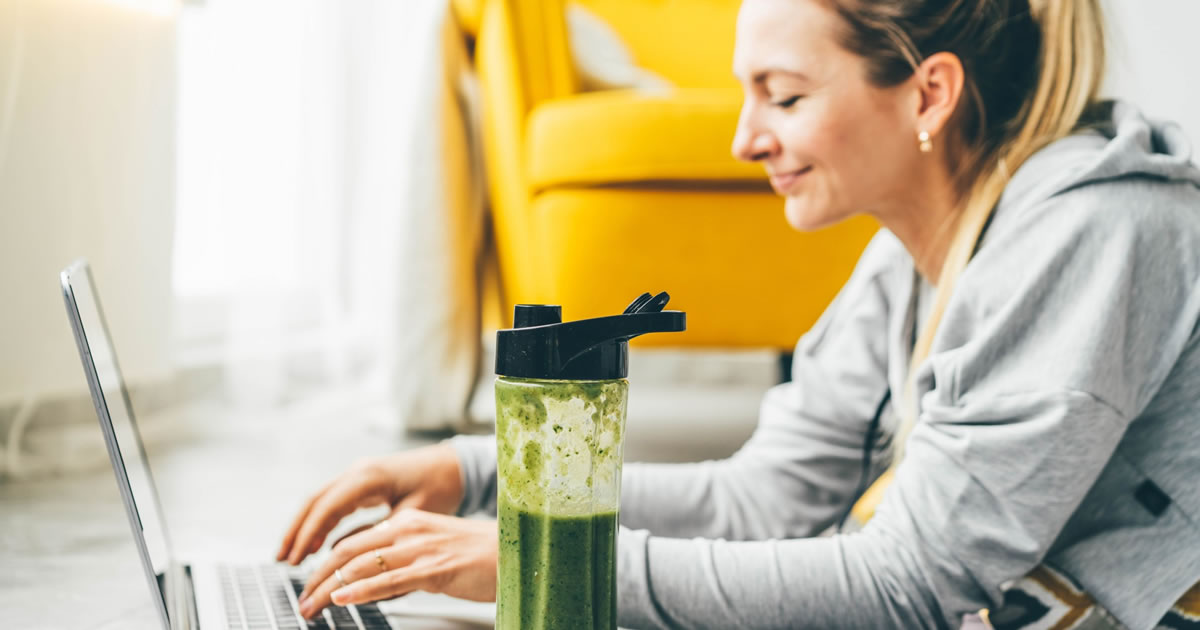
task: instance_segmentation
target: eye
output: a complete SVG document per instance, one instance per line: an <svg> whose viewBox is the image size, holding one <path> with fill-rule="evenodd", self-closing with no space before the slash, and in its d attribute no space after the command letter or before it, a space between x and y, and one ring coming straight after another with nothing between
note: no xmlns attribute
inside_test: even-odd
<svg viewBox="0 0 1200 630"><path fill-rule="evenodd" d="M782 109L787 109L793 106L801 97L797 95L778 101L773 101L771 104Z"/></svg>

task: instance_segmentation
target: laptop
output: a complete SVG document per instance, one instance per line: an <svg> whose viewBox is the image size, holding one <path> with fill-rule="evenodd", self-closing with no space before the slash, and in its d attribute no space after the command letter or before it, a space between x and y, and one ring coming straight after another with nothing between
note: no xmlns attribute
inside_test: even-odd
<svg viewBox="0 0 1200 630"><path fill-rule="evenodd" d="M211 563L182 564L172 553L149 464L87 262L79 260L61 272L62 291L81 360L135 542L162 628L169 630L185 629L298 630L305 628L374 630L392 628L376 604L329 608L312 621L305 621L299 613L297 597L304 583L303 576L284 564L226 565Z"/></svg>

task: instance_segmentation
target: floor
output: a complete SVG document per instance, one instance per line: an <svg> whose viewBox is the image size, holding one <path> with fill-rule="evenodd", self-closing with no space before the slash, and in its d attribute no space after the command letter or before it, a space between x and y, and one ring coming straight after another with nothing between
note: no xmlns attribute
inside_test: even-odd
<svg viewBox="0 0 1200 630"><path fill-rule="evenodd" d="M236 409L218 402L196 402L139 417L175 555L185 559L241 559L243 563L270 563L286 524L306 496L358 458L431 442L418 437L391 439L372 433L357 403L335 393L302 398L274 410ZM151 600L109 464L103 455L61 466L55 474L0 481L0 626L15 628L115 628L156 627ZM416 620L404 626L431 630L480 626ZM89 427L92 449L104 449L94 419ZM73 448L83 453L82 432Z"/></svg>

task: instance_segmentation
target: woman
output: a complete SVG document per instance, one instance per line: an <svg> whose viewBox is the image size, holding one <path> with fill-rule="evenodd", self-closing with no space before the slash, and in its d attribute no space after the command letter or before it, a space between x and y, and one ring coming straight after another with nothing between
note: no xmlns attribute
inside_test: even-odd
<svg viewBox="0 0 1200 630"><path fill-rule="evenodd" d="M1200 178L1178 129L1151 124L1130 106L1096 101L1105 55L1097 0L1092 0L848 0L746 0L739 16L734 68L747 93L733 150L738 157L764 163L793 227L810 231L865 212L883 224L845 288L796 349L793 381L768 392L752 440L728 460L686 465L628 465L624 483L618 573L621 625L634 627L875 628L957 627L990 622L998 627L1151 628L1186 614L1199 595L1200 547L1200 290ZM314 496L286 535L279 557L295 563L318 548L337 521L359 506L385 502L397 509L384 524L340 542L304 592L306 615L331 602L355 603L424 589L484 600L495 598L495 524L446 516L495 507L495 452L490 438L457 438L443 445L359 465ZM854 534L811 538L835 523L862 486L891 467L892 482L872 519Z"/></svg>

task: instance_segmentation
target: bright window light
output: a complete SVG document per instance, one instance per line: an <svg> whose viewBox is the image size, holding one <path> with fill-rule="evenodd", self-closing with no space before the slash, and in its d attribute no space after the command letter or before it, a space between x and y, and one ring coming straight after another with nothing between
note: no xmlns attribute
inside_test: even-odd
<svg viewBox="0 0 1200 630"><path fill-rule="evenodd" d="M103 0L109 4L118 5L131 10L142 12L165 17L173 15L176 11L178 7L178 0Z"/></svg>

